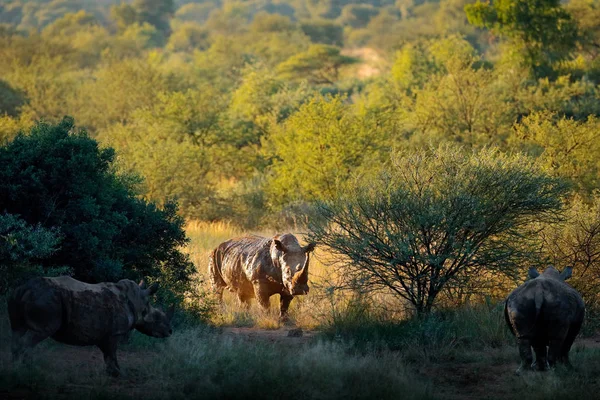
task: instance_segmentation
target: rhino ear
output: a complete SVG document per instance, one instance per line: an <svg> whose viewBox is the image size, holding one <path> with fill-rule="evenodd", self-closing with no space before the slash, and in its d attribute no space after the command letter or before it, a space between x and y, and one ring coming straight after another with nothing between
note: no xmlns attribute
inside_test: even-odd
<svg viewBox="0 0 600 400"><path fill-rule="evenodd" d="M567 266L561 273L560 276L563 281L564 281L572 277L572 270L573 270L571 266Z"/></svg>
<svg viewBox="0 0 600 400"><path fill-rule="evenodd" d="M143 290L146 289L146 284L145 279L142 279L139 283L140 290L141 289Z"/></svg>
<svg viewBox="0 0 600 400"><path fill-rule="evenodd" d="M159 288L159 284L157 282L153 284L147 289L148 295L153 295L157 292Z"/></svg>
<svg viewBox="0 0 600 400"><path fill-rule="evenodd" d="M311 242L304 248L305 252L308 253L314 251L316 244L317 243Z"/></svg>
<svg viewBox="0 0 600 400"><path fill-rule="evenodd" d="M273 239L273 242L277 250L279 250L283 252L285 252L285 247L282 242L278 239Z"/></svg>
<svg viewBox="0 0 600 400"><path fill-rule="evenodd" d="M528 274L528 275L530 279L534 279L540 275L538 271L537 271L535 267L530 267Z"/></svg>

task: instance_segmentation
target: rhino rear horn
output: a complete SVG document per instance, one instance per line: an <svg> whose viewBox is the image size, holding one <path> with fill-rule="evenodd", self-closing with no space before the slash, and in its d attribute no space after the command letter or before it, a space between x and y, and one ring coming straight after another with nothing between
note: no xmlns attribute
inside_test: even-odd
<svg viewBox="0 0 600 400"><path fill-rule="evenodd" d="M146 284L145 279L142 279L139 283L139 285L140 289L145 290L146 288Z"/></svg>
<svg viewBox="0 0 600 400"><path fill-rule="evenodd" d="M153 295L157 292L159 288L159 284L156 282L152 284L147 290L148 295Z"/></svg>
<svg viewBox="0 0 600 400"><path fill-rule="evenodd" d="M534 279L540 275L536 268L534 267L530 267L528 274L528 275L530 279Z"/></svg>
<svg viewBox="0 0 600 400"><path fill-rule="evenodd" d="M572 272L573 268L571 266L567 266L561 273L560 276L563 281L568 279L572 277Z"/></svg>
<svg viewBox="0 0 600 400"><path fill-rule="evenodd" d="M316 244L317 243L312 242L305 246L304 249L306 253L308 253L314 251Z"/></svg>

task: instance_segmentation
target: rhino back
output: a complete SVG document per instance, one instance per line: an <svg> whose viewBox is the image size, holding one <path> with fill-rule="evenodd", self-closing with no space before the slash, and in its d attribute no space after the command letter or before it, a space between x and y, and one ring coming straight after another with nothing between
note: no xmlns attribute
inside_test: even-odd
<svg viewBox="0 0 600 400"><path fill-rule="evenodd" d="M273 265L270 253L270 239L258 236L247 236L229 240L223 243L217 248L217 252L220 259L221 273L226 283L230 286L236 287L240 285L249 284L255 280L270 276L275 279L280 276Z"/></svg>
<svg viewBox="0 0 600 400"><path fill-rule="evenodd" d="M537 278L528 281L511 293L506 304L506 317L510 327L517 336L534 336L543 332L551 335L556 332L562 332L572 324L579 323L583 320L584 306L581 296L572 288L562 282L550 279Z"/></svg>
<svg viewBox="0 0 600 400"><path fill-rule="evenodd" d="M108 336L125 334L132 328L135 317L131 311L131 307L119 285L111 283L87 284L67 277L41 278L29 282L16 299L17 305L25 323L32 329L51 334L53 338L64 343L80 345L90 345L98 343Z"/></svg>

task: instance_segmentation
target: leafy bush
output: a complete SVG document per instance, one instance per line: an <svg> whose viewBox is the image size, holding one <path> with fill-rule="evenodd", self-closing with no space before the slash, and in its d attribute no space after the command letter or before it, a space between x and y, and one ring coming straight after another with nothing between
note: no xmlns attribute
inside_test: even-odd
<svg viewBox="0 0 600 400"><path fill-rule="evenodd" d="M23 222L12 222L35 246L44 269L66 266L72 268L75 278L91 282L114 280L124 277L136 279L147 277L161 280L180 296L185 290L195 267L178 248L187 242L183 228L183 219L177 215L177 204L167 203L161 210L155 205L137 197L134 189L138 181L136 177L116 174L113 165L115 154L111 148L100 149L96 141L88 137L85 131L75 131L73 118L65 118L56 125L43 122L36 124L28 134L21 133L11 142L0 148L0 210L18 216ZM52 232L59 233L62 239L59 248Z"/></svg>
<svg viewBox="0 0 600 400"><path fill-rule="evenodd" d="M316 209L320 217L311 221L309 239L325 245L331 250L347 286L370 292L383 291L412 304L419 315L429 313L433 308L439 293L449 287L465 287L471 278L487 272L511 276L521 263L535 254L535 233L530 229L532 222L553 221L561 208L568 187L560 180L545 173L524 156L509 156L490 149L472 154L464 153L459 147L443 146L433 150L397 154L393 167L378 178L366 180L344 196L319 203Z"/></svg>
<svg viewBox="0 0 600 400"><path fill-rule="evenodd" d="M0 294L5 293L11 284L20 282L25 279L41 273L41 269L38 263L50 256L56 251L61 239L56 229L46 229L39 224L35 226L28 225L23 220L12 214L0 214Z"/></svg>

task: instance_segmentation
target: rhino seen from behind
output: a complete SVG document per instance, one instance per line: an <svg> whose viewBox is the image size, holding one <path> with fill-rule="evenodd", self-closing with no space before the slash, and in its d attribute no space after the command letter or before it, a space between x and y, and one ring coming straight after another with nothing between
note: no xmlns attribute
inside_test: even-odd
<svg viewBox="0 0 600 400"><path fill-rule="evenodd" d="M517 373L523 370L536 368L542 371L558 363L562 363L570 367L569 352L576 336L579 332L584 320L585 308L584 302L579 293L565 282L572 274L572 267L567 267L560 274L553 266L549 266L541 275L534 267L529 270L529 280L513 291L508 297L505 304L505 317L510 330L517 338L521 364ZM532 347L536 355L536 359L533 363Z"/></svg>
<svg viewBox="0 0 600 400"><path fill-rule="evenodd" d="M66 276L53 278L34 278L14 290L8 300L8 310L12 333L12 352L14 361L20 359L24 351L49 337L66 344L83 346L90 345L98 346L103 353L107 371L111 375L118 376L120 371L116 356L117 345L120 339L135 329L149 336L164 338L170 336L172 332L170 321L173 314L173 308L166 314L160 310L151 306L150 298L158 289L158 284L154 284L149 287L142 281L139 285L130 280L122 280L116 283L87 284Z"/></svg>
<svg viewBox="0 0 600 400"><path fill-rule="evenodd" d="M307 294L309 290L308 283L309 257L315 246L314 242L302 247L294 235L288 233L268 238L257 236L249 236L232 239L221 243L210 255L208 268L209 276L213 289L220 300L225 288L236 294L240 303L248 305L251 298L255 297L262 308L268 311L270 295L280 294L280 319L285 322L288 318L287 313L290 303L294 296Z"/></svg>

